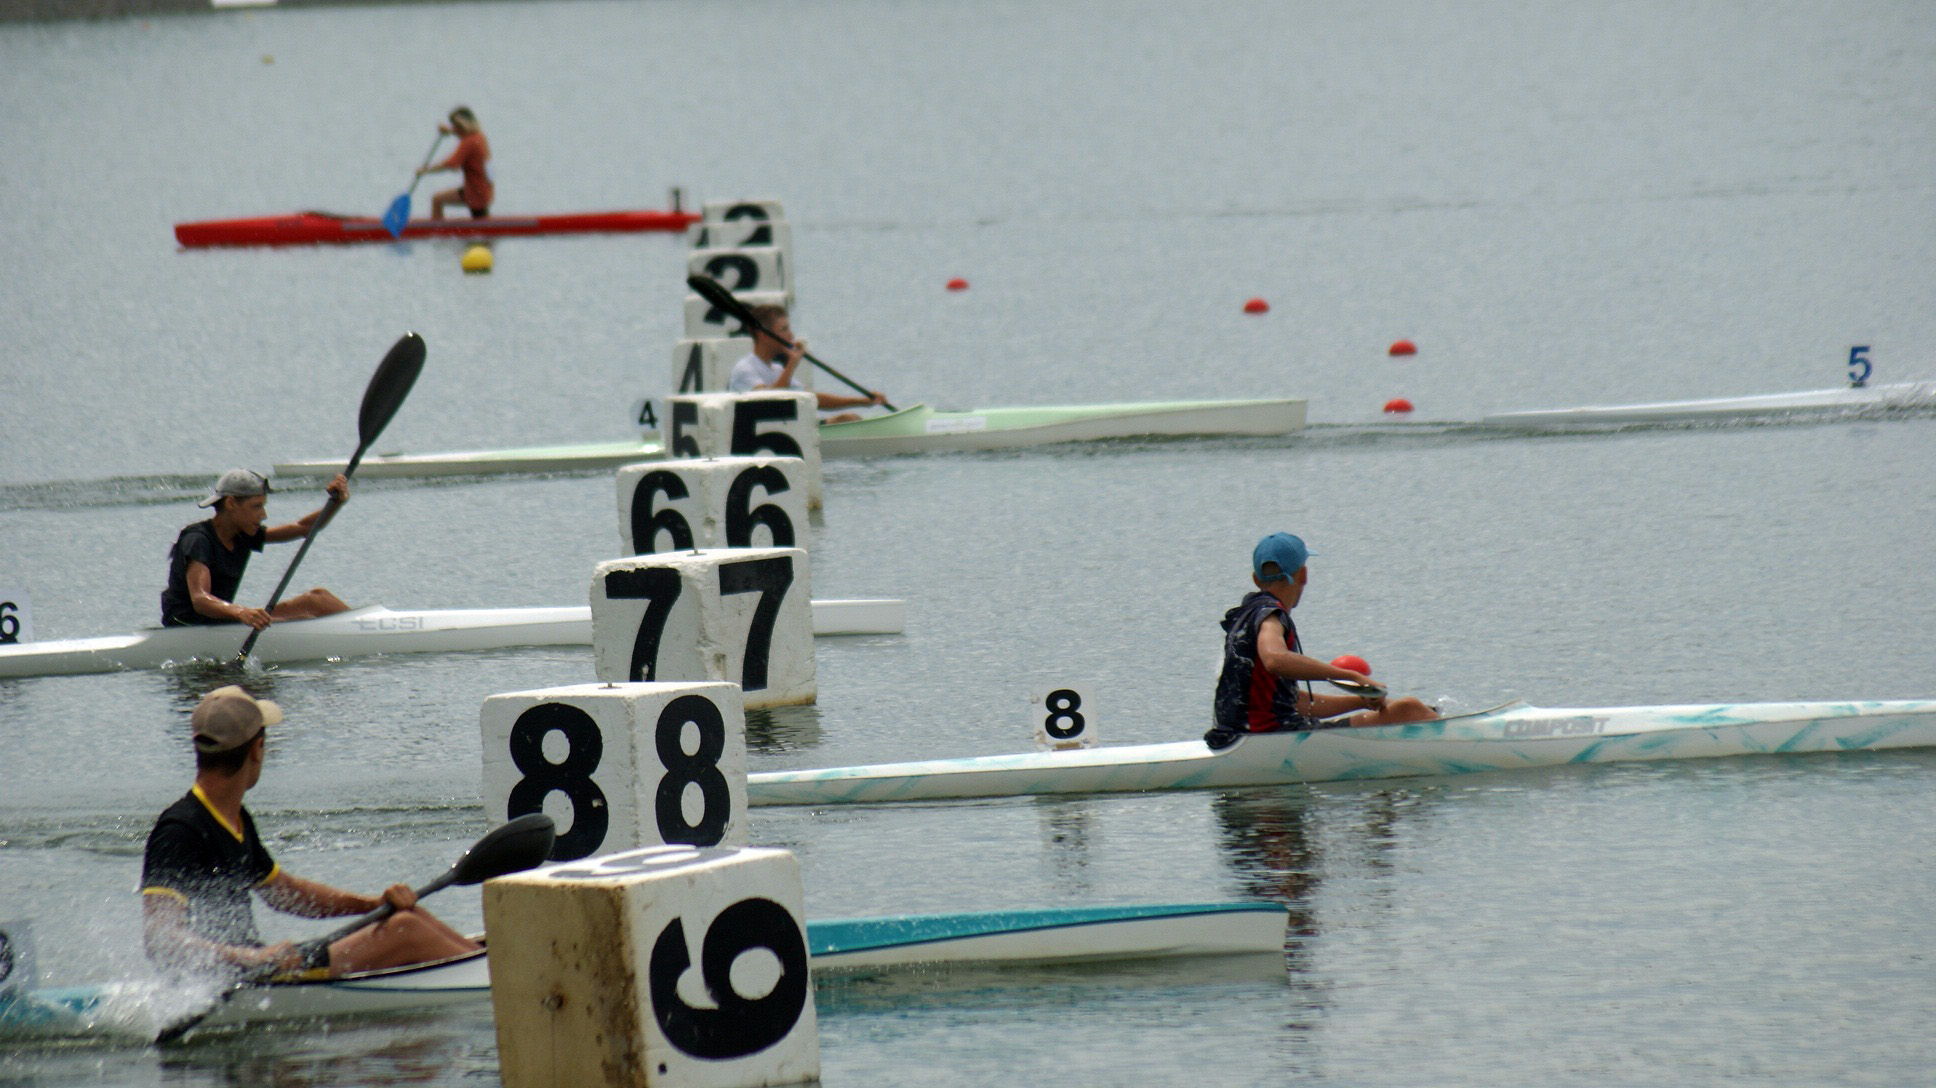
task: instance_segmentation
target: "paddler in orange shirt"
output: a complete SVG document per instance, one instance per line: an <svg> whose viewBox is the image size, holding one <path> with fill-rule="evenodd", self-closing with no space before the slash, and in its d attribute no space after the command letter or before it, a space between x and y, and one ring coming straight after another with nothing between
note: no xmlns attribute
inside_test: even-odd
<svg viewBox="0 0 1936 1088"><path fill-rule="evenodd" d="M494 187L485 169L491 153L489 143L472 111L467 106L458 106L448 116L448 124L438 126L440 132L457 136L459 141L452 154L441 163L419 169L418 174L461 169L463 181L460 187L436 193L432 200L432 219L442 220L445 206L460 203L469 208L473 218L484 219L494 198Z"/></svg>

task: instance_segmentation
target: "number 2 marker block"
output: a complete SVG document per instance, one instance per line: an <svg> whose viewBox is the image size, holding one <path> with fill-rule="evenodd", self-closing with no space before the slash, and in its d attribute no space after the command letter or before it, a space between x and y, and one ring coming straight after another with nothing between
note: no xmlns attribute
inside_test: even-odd
<svg viewBox="0 0 1936 1088"><path fill-rule="evenodd" d="M747 548L673 552L608 561L595 566L590 595L595 673L607 683L724 681L741 685L745 709L812 703L817 698L807 552L797 548Z"/></svg>
<svg viewBox="0 0 1936 1088"><path fill-rule="evenodd" d="M621 468L617 476L618 520L622 554L632 555L715 547L792 547L806 543L808 516L804 461L789 457L728 457L715 459L650 462Z"/></svg>
<svg viewBox="0 0 1936 1088"><path fill-rule="evenodd" d="M746 753L744 717L738 687L724 683L581 685L493 695L485 700L479 717L483 752L482 791L486 812L493 823L540 811L552 816L560 830L551 858L563 861L649 844L738 845L747 842Z"/></svg>
<svg viewBox="0 0 1936 1088"><path fill-rule="evenodd" d="M489 881L483 894L501 1075L505 1088L660 1085L717 1088L787 1084L819 1078L820 1062L798 862L781 850L662 847L550 866Z"/></svg>
<svg viewBox="0 0 1936 1088"><path fill-rule="evenodd" d="M668 421L662 427L667 458L674 459L738 456L799 457L804 463L809 507L820 507L821 460L818 418L814 393L772 390L745 394L678 395L667 398Z"/></svg>

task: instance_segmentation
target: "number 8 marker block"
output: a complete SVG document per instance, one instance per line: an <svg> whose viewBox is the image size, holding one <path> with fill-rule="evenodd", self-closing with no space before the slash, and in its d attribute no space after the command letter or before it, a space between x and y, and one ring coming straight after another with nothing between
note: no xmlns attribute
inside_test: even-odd
<svg viewBox="0 0 1936 1088"><path fill-rule="evenodd" d="M821 469L818 418L814 393L773 390L744 394L677 395L667 398L668 421L664 427L666 458L677 459L736 456L796 457L804 461L808 506L819 508Z"/></svg>
<svg viewBox="0 0 1936 1088"><path fill-rule="evenodd" d="M817 1080L820 1062L798 862L784 850L659 847L542 868L489 881L483 894L501 1077L506 1088L667 1085L736 1088Z"/></svg>
<svg viewBox="0 0 1936 1088"><path fill-rule="evenodd" d="M485 700L480 717L483 756L482 791L487 816L494 823L540 811L551 815L561 829L550 857L560 862L649 844L738 845L747 842L746 751L744 716L737 686L725 683L582 685L494 695Z"/></svg>
<svg viewBox="0 0 1936 1088"><path fill-rule="evenodd" d="M603 562L595 567L590 596L596 677L607 683L724 681L740 684L745 709L812 703L817 697L807 552L797 548L746 548L664 553Z"/></svg>
<svg viewBox="0 0 1936 1088"><path fill-rule="evenodd" d="M651 462L620 468L617 477L618 522L623 555L633 555L711 547L804 547L808 520L804 462L797 458L729 457L716 459Z"/></svg>

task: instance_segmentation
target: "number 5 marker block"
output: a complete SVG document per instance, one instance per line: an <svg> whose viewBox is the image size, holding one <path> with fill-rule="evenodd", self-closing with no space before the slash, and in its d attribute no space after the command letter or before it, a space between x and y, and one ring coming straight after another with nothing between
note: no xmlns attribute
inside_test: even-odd
<svg viewBox="0 0 1936 1088"><path fill-rule="evenodd" d="M481 713L483 803L493 824L538 811L552 816L560 830L551 857L561 862L650 844L737 845L747 842L746 751L744 717L738 687L727 683L582 685L494 695L485 700Z"/></svg>
<svg viewBox="0 0 1936 1088"><path fill-rule="evenodd" d="M489 881L483 894L501 1077L506 1088L666 1085L724 1088L786 1084L819 1078L820 1062L798 863L781 850L660 847L542 868Z"/></svg>
<svg viewBox="0 0 1936 1088"><path fill-rule="evenodd" d="M804 461L789 457L729 457L715 459L651 462L620 468L617 478L618 521L623 554L632 555L713 547L792 547L805 545L808 519Z"/></svg>
<svg viewBox="0 0 1936 1088"><path fill-rule="evenodd" d="M610 561L596 565L590 593L596 677L606 683L723 681L740 684L745 709L812 703L817 698L809 577L805 550L796 548L726 549L665 553Z"/></svg>
<svg viewBox="0 0 1936 1088"><path fill-rule="evenodd" d="M813 393L772 390L745 394L680 395L667 398L668 421L664 427L666 457L676 459L739 456L799 457L804 462L809 507L819 507L821 470L818 416Z"/></svg>

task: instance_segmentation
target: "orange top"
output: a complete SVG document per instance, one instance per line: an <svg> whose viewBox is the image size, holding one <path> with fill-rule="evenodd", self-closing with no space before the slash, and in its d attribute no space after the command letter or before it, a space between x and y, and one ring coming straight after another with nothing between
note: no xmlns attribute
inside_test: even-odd
<svg viewBox="0 0 1936 1088"><path fill-rule="evenodd" d="M482 131L476 131L462 137L450 157L439 165L440 169L458 168L462 170L461 192L466 206L474 209L488 208L494 197L494 187L485 170L490 154L489 145Z"/></svg>

